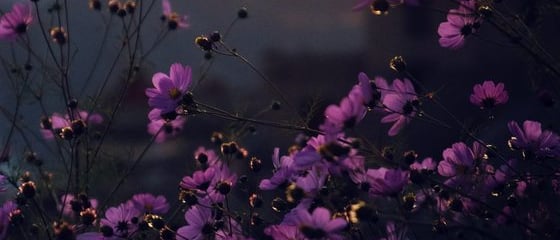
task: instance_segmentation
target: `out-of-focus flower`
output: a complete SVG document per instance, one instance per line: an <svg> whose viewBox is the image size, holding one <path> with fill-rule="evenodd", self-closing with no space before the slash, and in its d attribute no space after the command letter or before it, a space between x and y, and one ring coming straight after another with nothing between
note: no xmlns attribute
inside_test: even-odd
<svg viewBox="0 0 560 240"><path fill-rule="evenodd" d="M33 15L32 10L30 5L25 3L18 2L13 4L11 11L4 14L0 19L0 40L4 40L11 41L15 40L19 35L25 33L33 20Z"/></svg>
<svg viewBox="0 0 560 240"><path fill-rule="evenodd" d="M493 81L486 81L482 84L476 84L473 88L473 92L470 96L470 102L475 105L483 109L489 109L494 107L494 106L503 104L508 101L508 94L506 90L504 90L504 84L502 83L495 84Z"/></svg>
<svg viewBox="0 0 560 240"><path fill-rule="evenodd" d="M466 37L476 32L482 21L475 12L476 8L475 9L476 1L474 0L469 0L467 1L459 1L461 4L458 9L451 9L447 16L447 21L440 24L438 29L438 33L440 36L439 42L442 47L453 49L457 49L463 47L465 42Z"/></svg>
<svg viewBox="0 0 560 240"><path fill-rule="evenodd" d="M127 202L120 205L116 207L112 207L108 209L105 213L105 217L101 221L101 226L107 226L112 228L115 236L122 237L128 237L138 229L138 219L141 215L140 211L137 210L131 202Z"/></svg>
<svg viewBox="0 0 560 240"><path fill-rule="evenodd" d="M509 130L514 136L509 141L510 147L521 149L527 154L534 154L538 157L560 157L560 138L557 134L547 130L543 131L541 128L541 122L526 120L523 124L523 129L521 129L517 122L513 121L509 122L508 125Z"/></svg>
<svg viewBox="0 0 560 240"><path fill-rule="evenodd" d="M402 80L398 79L395 79L392 85L392 91L387 92L382 101L385 111L390 113L381 119L381 123L387 123L394 122L388 133L389 136L396 136L402 128L411 121L412 117L416 115L417 108L419 103L413 84L407 79Z"/></svg>
<svg viewBox="0 0 560 240"><path fill-rule="evenodd" d="M467 180L467 175L473 172L474 166L474 155L472 151L464 142L453 143L452 148L448 148L443 151L443 160L439 162L438 167L438 173L442 176L450 178L444 182L449 186L457 186Z"/></svg>
<svg viewBox="0 0 560 240"><path fill-rule="evenodd" d="M45 139L49 140L54 138L55 134L59 136L64 139L71 138L75 137L82 133L89 124L97 125L102 123L104 119L100 114L94 113L90 114L86 111L73 110L73 118L70 118L68 114L64 115L54 112L50 118L46 118L41 121L41 133Z"/></svg>
<svg viewBox="0 0 560 240"><path fill-rule="evenodd" d="M264 231L265 234L271 237L275 240L296 239L304 239L305 237L298 229L298 227L296 226L284 224L279 224L281 225L272 225L267 227Z"/></svg>
<svg viewBox="0 0 560 240"><path fill-rule="evenodd" d="M140 194L136 194L133 196L131 201L137 210L143 213L150 214L166 214L169 209L169 205L166 198L163 195L155 196L149 193L144 193Z"/></svg>
<svg viewBox="0 0 560 240"><path fill-rule="evenodd" d="M149 98L148 103L150 107L161 110L162 115L175 112L192 82L191 71L191 66L184 66L179 63L171 64L169 76L165 73L159 72L153 75L152 82L155 88L147 88L145 92L148 98Z"/></svg>
<svg viewBox="0 0 560 240"><path fill-rule="evenodd" d="M295 216L293 216L293 222L298 228L302 235L306 237L306 239L329 239L336 240L345 238L341 235L341 231L346 227L347 223L343 218L332 218L329 210L322 207L318 207L311 213L305 209L298 209Z"/></svg>
<svg viewBox="0 0 560 240"><path fill-rule="evenodd" d="M369 185L369 193L375 196L391 196L397 194L402 191L405 185L408 183L409 173L408 171L403 171L399 169L389 169L384 167L377 169L367 169L367 182Z"/></svg>
<svg viewBox="0 0 560 240"><path fill-rule="evenodd" d="M147 130L149 134L153 135L157 135L155 141L157 143L163 142L167 139L176 136L180 132L181 132L185 124L186 120L185 116L178 116L173 120L166 120L162 119L152 120L147 126ZM161 109L154 109L149 114L150 118L153 116L161 116Z"/></svg>
<svg viewBox="0 0 560 240"><path fill-rule="evenodd" d="M98 205L97 199L91 199L83 195L77 196L77 197L73 194L67 194L61 196L60 204L64 204L63 214L69 217L72 217L84 210L89 208L96 209ZM58 205L56 209L60 210L62 209L62 205Z"/></svg>
<svg viewBox="0 0 560 240"><path fill-rule="evenodd" d="M0 239L5 239L10 223L11 213L15 210L17 209L17 204L12 201L8 201L4 203L0 209Z"/></svg>
<svg viewBox="0 0 560 240"><path fill-rule="evenodd" d="M162 0L162 5L163 15L164 19L168 22L168 27L170 30L174 30L178 28L187 28L190 26L187 20L189 18L185 15L182 16L172 10L171 4L169 0Z"/></svg>

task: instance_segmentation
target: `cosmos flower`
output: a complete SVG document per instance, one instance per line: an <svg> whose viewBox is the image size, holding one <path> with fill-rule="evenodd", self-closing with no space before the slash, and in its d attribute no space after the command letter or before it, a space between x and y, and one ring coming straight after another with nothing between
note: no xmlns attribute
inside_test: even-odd
<svg viewBox="0 0 560 240"><path fill-rule="evenodd" d="M166 21L167 21L169 30L174 30L178 28L187 28L190 26L187 20L189 18L185 15L182 16L172 10L171 4L169 0L162 0L162 4L163 16Z"/></svg>
<svg viewBox="0 0 560 240"><path fill-rule="evenodd" d="M72 217L76 215L76 213L78 213L88 208L96 209L98 205L98 203L97 199L95 199L91 198L91 199L84 196L79 196L77 197L73 194L65 194L67 195L62 195L61 198L60 203L62 203L66 204L64 206L63 213L65 216ZM62 209L62 205L56 206L59 211Z"/></svg>
<svg viewBox="0 0 560 240"><path fill-rule="evenodd" d="M279 157L279 148L275 148L273 153L272 160L274 168L274 172L272 177L268 179L262 179L259 185L259 189L264 190L271 190L275 189L279 186L288 181L292 176L294 172L293 166L294 160L292 156L285 156Z"/></svg>
<svg viewBox="0 0 560 240"><path fill-rule="evenodd" d="M188 224L188 225L182 227L177 230L177 239L180 240L204 240L202 239L231 240L244 239L241 234L241 226L233 219L229 218L226 220L213 215L212 208L208 207L209 203L204 203L205 206L200 205L196 205L187 210L184 217Z"/></svg>
<svg viewBox="0 0 560 240"><path fill-rule="evenodd" d="M540 122L527 120L523 124L523 129L521 129L517 122L513 121L509 122L508 126L510 133L514 135L509 141L510 147L521 149L527 154L533 153L538 157L560 157L560 138L557 134L547 130L543 131Z"/></svg>
<svg viewBox="0 0 560 240"><path fill-rule="evenodd" d="M17 209L17 205L15 202L11 201L6 201L2 206L0 209L0 239L5 239L10 223L10 215L13 211Z"/></svg>
<svg viewBox="0 0 560 240"><path fill-rule="evenodd" d="M145 93L149 99L148 103L150 107L161 110L161 115L175 112L183 97L186 93L192 82L191 70L191 66L184 66L178 62L171 65L169 75L159 72L153 75L152 82L155 88L147 88Z"/></svg>
<svg viewBox="0 0 560 240"><path fill-rule="evenodd" d="M443 47L453 49L457 49L463 47L465 42L466 37L476 32L482 21L474 11L475 11L476 0L469 0L467 1L460 1L460 5L458 9L451 9L447 16L447 22L440 23L438 30L438 34L440 35L439 44Z"/></svg>
<svg viewBox="0 0 560 240"><path fill-rule="evenodd" d="M173 120L157 119L157 117L152 117L157 120L152 120L147 126L147 130L149 134L153 135L157 135L155 141L156 143L160 143L170 138L176 136L180 132L181 132L185 124L186 120L185 116L178 116ZM153 116L161 116L161 109L154 109L149 114L150 118Z"/></svg>
<svg viewBox="0 0 560 240"><path fill-rule="evenodd" d="M473 92L470 96L470 102L475 105L480 107L482 109L489 109L494 107L494 106L503 104L508 101L508 93L504 89L504 84L502 83L495 84L493 81L486 81L482 84L476 84L473 88Z"/></svg>
<svg viewBox="0 0 560 240"><path fill-rule="evenodd" d="M388 133L389 136L396 136L402 128L411 121L416 114L418 102L418 98L413 85L408 79L401 80L399 79L395 79L392 85L392 91L387 93L384 97L382 102L386 112L390 113L381 119L381 123L387 123L394 122Z"/></svg>
<svg viewBox="0 0 560 240"><path fill-rule="evenodd" d="M11 11L4 14L0 19L0 40L14 41L19 35L25 33L31 24L33 20L33 15L32 10L30 5L24 3L18 2L13 4Z"/></svg>
<svg viewBox="0 0 560 240"><path fill-rule="evenodd" d="M180 183L180 187L186 190L194 191L199 197L203 197L207 195L212 182L218 171L216 167L210 167L203 171L199 170L194 172L192 176L185 176Z"/></svg>
<svg viewBox="0 0 560 240"><path fill-rule="evenodd" d="M296 239L304 239L305 237L298 229L298 227L296 226L284 224L281 224L277 225L272 225L265 228L264 233L269 236L273 238L275 240Z"/></svg>
<svg viewBox="0 0 560 240"><path fill-rule="evenodd" d="M453 143L452 148L448 148L443 151L443 160L439 162L438 167L438 172L441 176L450 177L445 182L446 185L451 186L455 186L459 185L467 180L467 175L473 171L474 167L474 156L473 151L463 142Z"/></svg>
<svg viewBox="0 0 560 240"><path fill-rule="evenodd" d="M55 112L52 116L41 123L41 133L45 139L49 140L54 138L55 134L63 138L65 137L63 129L71 129L73 133L77 134L80 130L81 131L90 124L97 125L102 123L104 119L101 115L96 113L90 114L86 111L74 110L73 113L73 122L67 113L65 116Z"/></svg>
<svg viewBox="0 0 560 240"><path fill-rule="evenodd" d="M141 215L140 211L137 210L131 202L127 202L119 205L120 206L108 208L105 213L105 217L101 221L101 226L107 226L112 228L115 236L122 237L126 237L133 233L138 229L138 225L135 223Z"/></svg>
<svg viewBox="0 0 560 240"><path fill-rule="evenodd" d="M390 169L382 167L378 169L368 169L366 175L367 173L367 181L370 187L369 193L375 196L391 196L397 194L402 191L405 185L408 183L409 173L408 171L403 171L399 169Z"/></svg>
<svg viewBox="0 0 560 240"><path fill-rule="evenodd" d="M135 208L139 211L143 213L150 214L157 214L161 215L166 213L169 209L169 205L166 198L161 195L157 196L157 197L149 193L144 193L140 194L135 194L132 198L132 202Z"/></svg>
<svg viewBox="0 0 560 240"><path fill-rule="evenodd" d="M330 240L345 239L341 234L342 230L346 227L347 223L343 218L331 218L331 214L329 210L325 208L321 207L316 207L312 213L304 209L298 209L295 216L294 215L293 223L297 226L299 231L308 239L332 239Z"/></svg>

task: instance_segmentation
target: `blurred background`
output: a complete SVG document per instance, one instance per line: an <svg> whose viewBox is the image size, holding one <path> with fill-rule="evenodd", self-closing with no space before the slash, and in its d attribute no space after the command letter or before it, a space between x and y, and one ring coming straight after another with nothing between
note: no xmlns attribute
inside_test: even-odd
<svg viewBox="0 0 560 240"><path fill-rule="evenodd" d="M210 62L204 58L204 53L194 42L195 37L217 31L224 33L230 24L235 21L224 41L244 56L278 86L293 109L283 103L280 111L267 111L260 119L282 122L293 122L299 118L293 112L312 116L311 126L316 127L321 120L323 109L330 104L337 104L356 82L359 71L367 73L370 77L381 76L390 81L404 77L389 69L389 60L397 54L404 57L411 72L427 91L435 94L451 112L482 139L497 146L500 151L506 151L509 135L506 122L530 119L543 122L543 127L560 133L558 105L546 106L542 101L543 90L549 92L552 100L557 98L560 79L541 74L532 58L488 24L483 23L476 36L469 36L464 48L455 51L439 47L437 30L439 23L445 21L447 11L456 6L450 1L424 0L418 8L401 6L391 9L387 16L375 16L366 10L357 12L351 10L357 1L311 0L226 1L218 0L194 1L170 0L175 12L188 15L190 28L169 32L164 39L158 41L158 33L167 26L161 22L161 4L158 0L142 31L142 44L146 50L157 41L157 46L146 59L129 90L101 152L100 167L94 169L97 184L92 187L92 196L102 198L119 175L127 169L151 138L146 131L148 107L144 89L151 86L151 76L157 72L168 73L170 64L177 62L192 66L196 88L194 95L198 100L244 116L252 116L281 98L248 65L233 57L215 55L204 82L197 82ZM230 122L203 116L189 116L183 131L177 137L153 146L114 199L114 203L127 199L134 193L149 192L175 198L179 182L183 176L191 174L195 167L193 153L199 146L214 147L209 138L215 130L227 136L232 132ZM120 19L110 17L104 1L100 12L88 9L88 1L69 1L69 33L72 53L70 79L73 94L83 104L90 102L110 68L120 46L122 29ZM370 113L354 133L369 139L378 149L391 145L399 151L414 150L422 157L432 156L439 160L443 150L455 142L467 139L457 123L432 103L426 101L422 107L430 115L455 127L448 129L416 119L395 138L387 137L390 124L380 124L380 114ZM504 1L497 6L518 14L526 21L544 47L555 57L560 51L560 22L556 11L544 8L540 1ZM254 181L271 175L270 159L274 147L279 147L284 155L298 133L255 125L255 131L235 141L265 163L264 171L249 176ZM39 119L43 115L33 98L28 96L17 119L36 136L31 139L47 170L55 172L56 155L54 142L44 142L39 135ZM509 102L489 113L469 103L473 85L487 80L504 83L510 96ZM55 86L44 75L35 61L31 63L36 66L31 74L35 87L43 92L45 108L49 113L64 111L63 100ZM106 117L121 93L122 81L128 63L125 57L120 58L100 104L101 113ZM15 96L7 75L11 74L8 68L0 73L0 103L5 110L13 114L15 107ZM49 58L38 24L33 24L29 33L31 45L41 57ZM9 62L12 50L21 64L26 57L23 45L1 42L0 55ZM54 0L40 0L41 14L47 26L54 26L56 20L51 12ZM21 162L26 148L17 137L11 146L13 162ZM4 143L11 122L3 116L0 120L0 138ZM235 20L240 7L248 8L248 18ZM7 12L14 1L2 0L0 4L2 11ZM111 25L105 46L100 49L106 25ZM248 175L246 158L238 171ZM96 67L88 84L86 80L92 66ZM96 54L101 54L99 62L95 63Z"/></svg>

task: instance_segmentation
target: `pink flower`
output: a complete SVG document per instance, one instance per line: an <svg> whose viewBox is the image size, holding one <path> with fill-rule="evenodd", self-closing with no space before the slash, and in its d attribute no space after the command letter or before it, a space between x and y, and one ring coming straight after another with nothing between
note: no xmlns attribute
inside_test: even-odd
<svg viewBox="0 0 560 240"><path fill-rule="evenodd" d="M442 47L454 49L460 48L464 45L465 39L468 35L474 34L480 26L481 20L475 13L475 8L476 0L470 0L468 1L459 1L461 4L458 9L451 9L447 16L447 21L440 24L438 29L438 33L440 36L439 42Z"/></svg>
<svg viewBox="0 0 560 240"><path fill-rule="evenodd" d="M185 15L182 16L172 10L171 4L169 0L162 0L162 4L163 16L167 22L168 24L168 28L171 30L175 30L177 27L182 28L187 28L190 26L187 20L189 18Z"/></svg>
<svg viewBox="0 0 560 240"><path fill-rule="evenodd" d="M471 103L478 106L482 109L486 109L493 108L494 106L506 103L508 100L508 93L504 89L504 84L502 83L495 84L493 81L486 81L482 84L476 84L473 88L473 92L470 97Z"/></svg>
<svg viewBox="0 0 560 240"><path fill-rule="evenodd" d="M0 19L0 40L4 40L11 41L15 40L19 35L25 33L33 20L33 14L30 5L19 2L13 4L11 11L4 14Z"/></svg>
<svg viewBox="0 0 560 240"><path fill-rule="evenodd" d="M192 82L190 66L184 66L179 63L171 64L169 76L163 73L159 72L152 77L152 81L155 88L147 88L145 92L149 98L148 103L150 107L161 110L161 114L166 114L172 112L174 112L179 105L183 97L187 92L188 89Z"/></svg>
<svg viewBox="0 0 560 240"><path fill-rule="evenodd" d="M390 113L381 119L381 123L387 123L394 122L388 133L389 136L394 136L398 134L401 129L409 123L416 114L417 109L418 99L413 84L407 79L402 80L395 79L392 85L392 91L387 93L383 98L383 103L386 112Z"/></svg>

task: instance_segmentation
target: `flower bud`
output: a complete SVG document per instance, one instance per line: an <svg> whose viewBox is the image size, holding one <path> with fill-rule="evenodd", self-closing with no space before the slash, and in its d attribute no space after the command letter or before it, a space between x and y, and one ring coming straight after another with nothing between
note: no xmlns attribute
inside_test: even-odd
<svg viewBox="0 0 560 240"><path fill-rule="evenodd" d="M34 183L35 182L29 181L22 183L19 189L20 192L24 197L29 199L34 197L36 193L36 187Z"/></svg>
<svg viewBox="0 0 560 240"><path fill-rule="evenodd" d="M389 64L391 69L399 73L405 72L406 70L406 63L403 57L401 56L395 56L390 60L390 64Z"/></svg>
<svg viewBox="0 0 560 240"><path fill-rule="evenodd" d="M101 4L100 0L89 0L89 4L88 4L90 9L97 10L98 12L101 8Z"/></svg>
<svg viewBox="0 0 560 240"><path fill-rule="evenodd" d="M370 11L375 15L387 15L389 10L390 6L389 2L386 0L374 0L372 4L370 6Z"/></svg>
<svg viewBox="0 0 560 240"><path fill-rule="evenodd" d="M246 7L243 7L239 9L237 13L238 18L243 19L247 18L248 16L248 11Z"/></svg>
<svg viewBox="0 0 560 240"><path fill-rule="evenodd" d="M67 41L68 36L63 27L53 27L52 29L51 27L50 33L52 40L56 43L60 45L64 45Z"/></svg>

